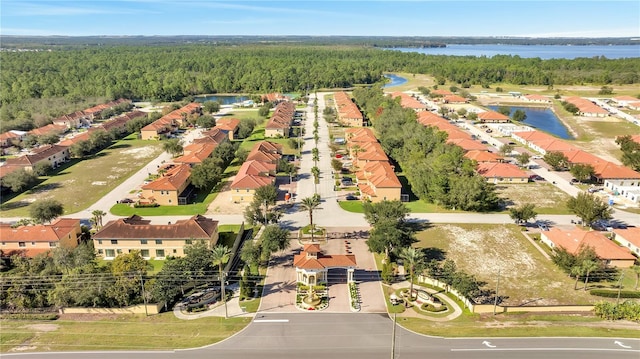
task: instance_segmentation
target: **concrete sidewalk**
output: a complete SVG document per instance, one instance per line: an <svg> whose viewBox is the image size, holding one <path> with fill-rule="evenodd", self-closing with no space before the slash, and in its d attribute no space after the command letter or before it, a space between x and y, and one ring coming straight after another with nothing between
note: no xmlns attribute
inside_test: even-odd
<svg viewBox="0 0 640 359"><path fill-rule="evenodd" d="M181 311L182 306L178 304L174 306L173 313L177 318L185 320L191 320L214 316L219 317L225 317L225 309L223 303L217 302L214 307L206 311L191 314ZM229 318L236 317L254 317L256 313L248 313L243 310L240 304L239 297L239 285L236 284L225 288L225 290L233 290L233 296L227 303L227 312Z"/></svg>
<svg viewBox="0 0 640 359"><path fill-rule="evenodd" d="M400 317L413 317L438 322L443 322L452 320L460 316L463 312L457 303L444 294L432 289L424 287L414 284L413 288L416 290L423 290L430 294L432 294L439 299L447 304L451 308L453 309L453 312L444 317L438 316L432 316L428 314L421 314L410 308L406 308L405 312L397 314ZM410 284L409 281L404 281L395 283L390 286L394 291L403 288L409 288Z"/></svg>

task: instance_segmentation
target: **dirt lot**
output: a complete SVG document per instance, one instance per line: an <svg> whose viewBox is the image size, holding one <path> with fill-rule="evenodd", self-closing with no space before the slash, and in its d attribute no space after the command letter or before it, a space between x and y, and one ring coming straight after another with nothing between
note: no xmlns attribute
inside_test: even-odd
<svg viewBox="0 0 640 359"><path fill-rule="evenodd" d="M486 282L486 289L495 289L497 280L500 274L499 294L506 296L503 304L512 305L534 304L539 305L580 304L592 303L602 299L581 290L574 291L574 281L565 274L550 261L544 258L520 232L520 227L513 225L437 225L418 234L419 247L438 248L444 251L445 258L455 261L459 269L474 275L480 280Z"/></svg>
<svg viewBox="0 0 640 359"><path fill-rule="evenodd" d="M546 182L539 182L531 182L527 184L501 184L496 186L497 192L499 196L507 201L508 207L516 207L528 203L532 203L536 205L536 211L540 213L549 214L568 214L569 212L565 205L570 196L558 188Z"/></svg>

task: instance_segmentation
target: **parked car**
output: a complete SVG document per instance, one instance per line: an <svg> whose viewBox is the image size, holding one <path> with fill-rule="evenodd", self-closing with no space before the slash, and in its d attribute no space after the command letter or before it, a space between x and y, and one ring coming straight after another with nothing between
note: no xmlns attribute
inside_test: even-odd
<svg viewBox="0 0 640 359"><path fill-rule="evenodd" d="M120 199L120 203L134 203L134 200L133 200L129 198L125 198L121 200Z"/></svg>
<svg viewBox="0 0 640 359"><path fill-rule="evenodd" d="M352 200L356 200L359 199L355 196L350 194L346 196L345 195L345 200L349 200L348 201Z"/></svg>

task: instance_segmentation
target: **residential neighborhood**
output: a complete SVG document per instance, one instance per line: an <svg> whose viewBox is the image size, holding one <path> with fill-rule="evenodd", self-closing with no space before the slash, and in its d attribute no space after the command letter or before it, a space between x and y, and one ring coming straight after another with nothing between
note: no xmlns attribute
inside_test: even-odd
<svg viewBox="0 0 640 359"><path fill-rule="evenodd" d="M237 324L227 337L254 323L286 323L296 317L354 318L349 315L380 315L409 330L401 335L450 336L455 327L469 325L469 335L479 336L498 327L495 336L510 334L508 330L547 320L539 335L556 336L587 322L587 336L627 336L638 333L637 318L629 317L637 303L640 272L640 173L634 158L640 150L640 135L636 135L639 99L630 95L599 94L597 86L585 95L569 86L463 84L443 77L384 71L380 84L393 76L407 81L405 85L306 86L297 91L268 92L279 88L241 93L210 92L150 101L120 97L47 119L47 124L27 131L11 129L0 134L2 205L0 209L0 310L15 316L36 314L67 318L170 318L178 323L208 321ZM636 89L621 86L625 94Z"/></svg>

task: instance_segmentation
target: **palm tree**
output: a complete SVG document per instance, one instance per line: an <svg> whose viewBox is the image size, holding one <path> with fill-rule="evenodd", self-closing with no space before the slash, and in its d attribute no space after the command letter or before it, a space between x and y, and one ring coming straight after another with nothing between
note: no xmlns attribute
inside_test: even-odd
<svg viewBox="0 0 640 359"><path fill-rule="evenodd" d="M583 275L583 269L580 265L576 265L572 267L571 268L571 275L575 276L576 282L575 280L574 286L574 290L577 290L577 286L580 276Z"/></svg>
<svg viewBox="0 0 640 359"><path fill-rule="evenodd" d="M634 290L637 291L638 289L638 285L640 281L640 265L636 265L638 264L634 265L633 264L632 268L636 276L635 286Z"/></svg>
<svg viewBox="0 0 640 359"><path fill-rule="evenodd" d="M96 226L98 229L102 227L103 223L102 224L103 215L104 217L107 213L101 210L95 210L90 213L93 215L93 220L96 225Z"/></svg>
<svg viewBox="0 0 640 359"><path fill-rule="evenodd" d="M309 215L310 223L311 230L312 242L314 241L314 235L315 229L314 231L313 216L313 211L320 205L320 201L318 197L317 196L313 196L311 197L307 197L303 199L302 199L300 204L303 209L304 210L308 211Z"/></svg>
<svg viewBox="0 0 640 359"><path fill-rule="evenodd" d="M162 145L163 150L175 157L183 153L183 147L182 142L178 139L170 139L168 140L163 142Z"/></svg>
<svg viewBox="0 0 640 359"><path fill-rule="evenodd" d="M411 300L413 297L413 288L414 276L416 269L420 268L424 263L424 253L420 250L413 247L409 247L407 248L402 248L399 256L403 261L405 269L409 269L410 279L410 284L409 299Z"/></svg>
<svg viewBox="0 0 640 359"><path fill-rule="evenodd" d="M221 285L221 299L223 300L225 311L225 318L228 318L227 306L226 302L225 281L225 274L223 270L224 265L229 261L231 252L227 246L219 245L214 247L212 251L213 264L218 266L219 272L219 277Z"/></svg>
<svg viewBox="0 0 640 359"><path fill-rule="evenodd" d="M589 276L591 272L596 270L600 267L598 262L591 260L585 260L582 264L582 268L586 276L585 279L585 285L584 290L586 291Z"/></svg>

